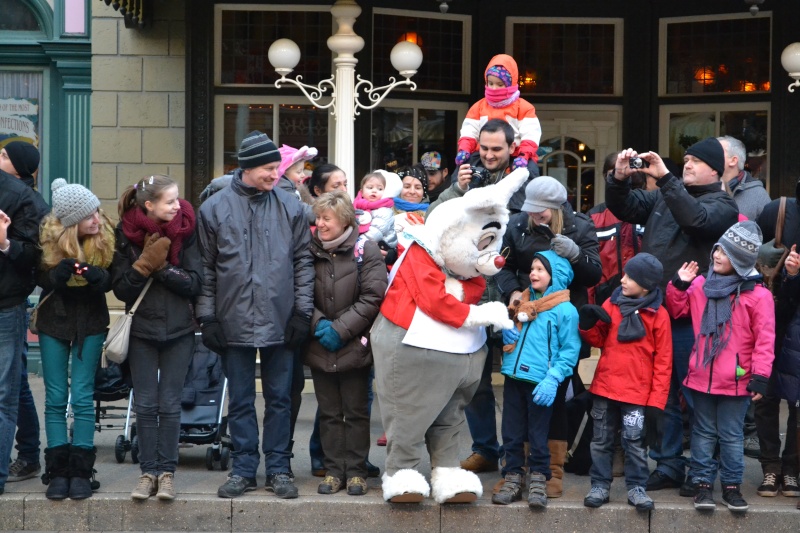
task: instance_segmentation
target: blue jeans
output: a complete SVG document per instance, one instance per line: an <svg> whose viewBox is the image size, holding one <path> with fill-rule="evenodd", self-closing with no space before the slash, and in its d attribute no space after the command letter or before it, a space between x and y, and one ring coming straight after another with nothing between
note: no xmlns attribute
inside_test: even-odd
<svg viewBox="0 0 800 533"><path fill-rule="evenodd" d="M25 326L22 333L23 343L21 370L21 376L16 438L16 448L18 452L18 458L29 464L40 464L40 424L33 396L28 381L27 361L28 345L27 340L28 316L26 312L25 319Z"/></svg>
<svg viewBox="0 0 800 533"><path fill-rule="evenodd" d="M497 437L495 409L496 403L492 383L493 356L490 350L485 363L478 388L472 399L465 409L466 420L473 440L472 451L479 454L490 462L497 463L500 453L500 447Z"/></svg>
<svg viewBox="0 0 800 533"><path fill-rule="evenodd" d="M10 459L17 424L20 389L22 354L27 306L24 302L15 306L0 309L0 384L0 450L0 489L4 489L7 478Z"/></svg>
<svg viewBox="0 0 800 533"><path fill-rule="evenodd" d="M591 412L593 423L593 437L590 445L592 461L590 472L592 485L609 489L613 479L612 470L615 437L621 425L621 442L625 455L624 467L626 486L628 490L638 486L645 487L648 478L647 451L644 440L645 407L614 401L601 396L593 395L593 406Z"/></svg>
<svg viewBox="0 0 800 533"><path fill-rule="evenodd" d="M657 470L681 484L684 480L687 461L683 454L683 420L680 403L679 392L683 394L691 416L693 409L692 392L682 385L687 375L689 359L694 343L694 334L690 320L672 320L673 360L673 369L668 397L662 423L663 431L660 449L650 448L650 458L657 462Z"/></svg>
<svg viewBox="0 0 800 533"><path fill-rule="evenodd" d="M267 475L290 471L291 391L294 353L284 345L259 348L262 391L265 404L263 423L262 448ZM233 448L232 457L232 474L252 478L256 476L260 460L258 427L255 403L255 374L256 348L230 347L222 358L224 371L229 383L228 421Z"/></svg>
<svg viewBox="0 0 800 533"><path fill-rule="evenodd" d="M41 352L43 376L45 388L45 427L48 448L52 448L69 443L67 428L66 411L71 392L71 403L74 420L72 444L77 447L92 449L95 429L94 394L95 376L106 334L98 334L85 337L81 352L81 358L77 357L78 345L40 333L39 337Z"/></svg>
<svg viewBox="0 0 800 533"><path fill-rule="evenodd" d="M501 426L505 463L501 474L512 473L524 474L525 459L524 454L524 442L529 442L529 453L527 460L529 471L544 474L549 481L551 477L550 462L550 454L548 446L548 435L553 406L545 407L533 403L532 395L535 385L531 383L506 377L503 394L503 410Z"/></svg>
<svg viewBox="0 0 800 533"><path fill-rule="evenodd" d="M726 396L709 394L693 391L693 396L695 408L693 429L691 443L691 471L693 483L714 483L718 469L721 484L741 484L744 471L743 434L744 416L750 402L749 396ZM719 461L714 460L713 456L717 443L719 443Z"/></svg>

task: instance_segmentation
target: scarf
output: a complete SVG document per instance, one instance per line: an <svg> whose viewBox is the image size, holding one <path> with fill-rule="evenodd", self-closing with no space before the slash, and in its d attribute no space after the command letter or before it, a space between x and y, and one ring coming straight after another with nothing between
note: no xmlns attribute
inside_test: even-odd
<svg viewBox="0 0 800 533"><path fill-rule="evenodd" d="M322 246L325 251L330 251L336 249L344 243L353 231L353 226L348 226L343 233L343 234L333 240L327 241L322 240L317 233L317 237Z"/></svg>
<svg viewBox="0 0 800 533"><path fill-rule="evenodd" d="M706 368L712 363L725 347L730 339L732 331L732 305L730 296L735 293L735 300L739 299L742 284L747 280L735 273L725 276L715 273L712 265L709 269L703 290L707 300L701 322L699 335L697 340L698 354L703 353L703 364ZM705 337L700 344L700 337Z"/></svg>
<svg viewBox="0 0 800 533"><path fill-rule="evenodd" d="M421 203L415 203L404 200L397 196L394 200L394 205L397 210L401 212L426 211L430 204L425 202Z"/></svg>
<svg viewBox="0 0 800 533"><path fill-rule="evenodd" d="M523 292L519 301L511 302L508 308L516 323L517 330L521 331L523 323L518 320L518 316L521 312L527 314L529 318L528 322L535 320L539 313L549 310L562 303L570 301L570 291L567 289L556 291L531 301L531 292L530 287ZM510 353L514 351L516 343L503 346L503 352Z"/></svg>
<svg viewBox="0 0 800 533"><path fill-rule="evenodd" d="M393 198L384 198L374 201L370 201L363 198L360 191L359 191L353 202L354 207L357 209L367 210L371 211L379 208L388 207L393 207L395 203Z"/></svg>
<svg viewBox="0 0 800 533"><path fill-rule="evenodd" d="M112 262L114 245L114 228L103 216L99 231L102 233L102 241L106 243L106 247L101 251L96 247L97 239L84 239L81 245L86 259L85 263L105 269L109 268ZM74 287L79 287L89 285L84 276L78 276L73 274L67 282L67 286Z"/></svg>
<svg viewBox="0 0 800 533"><path fill-rule="evenodd" d="M502 108L507 107L519 98L520 94L517 84L502 88L485 88L485 99L490 106L494 108Z"/></svg>
<svg viewBox="0 0 800 533"><path fill-rule="evenodd" d="M145 237L150 234L157 234L169 238L171 242L168 257L168 262L175 266L179 265L179 254L181 250L183 241L194 232L196 220L194 211L190 203L183 199L179 199L180 209L173 219L165 223L159 223L149 218L141 208L131 208L122 215L122 228L125 235L131 242L143 249Z"/></svg>
<svg viewBox="0 0 800 533"><path fill-rule="evenodd" d="M622 287L617 287L611 295L611 303L619 306L623 318L619 326L617 338L619 342L625 342L638 340L645 337L646 333L643 322L639 313L640 309L650 308L657 311L663 302L663 294L659 286L646 296L639 298L632 298L622 295Z"/></svg>

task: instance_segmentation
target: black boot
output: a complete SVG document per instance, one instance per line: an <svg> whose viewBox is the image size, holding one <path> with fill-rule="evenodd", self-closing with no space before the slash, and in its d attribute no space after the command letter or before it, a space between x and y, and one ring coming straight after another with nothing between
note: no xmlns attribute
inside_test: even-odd
<svg viewBox="0 0 800 533"><path fill-rule="evenodd" d="M45 472L42 476L42 482L48 486L46 493L47 498L53 500L62 500L67 498L69 494L69 478L70 472L69 468L70 450L69 444L44 449L45 463Z"/></svg>
<svg viewBox="0 0 800 533"><path fill-rule="evenodd" d="M92 480L94 471L93 468L96 457L96 448L85 448L72 446L70 449L69 464L70 473L69 488L69 498L75 500L85 499L91 497L92 493Z"/></svg>

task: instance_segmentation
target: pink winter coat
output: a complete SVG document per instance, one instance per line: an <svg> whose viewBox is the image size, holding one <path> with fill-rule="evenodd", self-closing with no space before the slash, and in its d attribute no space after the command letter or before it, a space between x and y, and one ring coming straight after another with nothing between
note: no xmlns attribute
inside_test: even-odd
<svg viewBox="0 0 800 533"><path fill-rule="evenodd" d="M762 285L757 284L753 289L741 292L738 302L732 302L732 328L730 340L722 351L710 365L703 366L703 355L698 353L698 345L702 347L705 337L701 337L696 341L689 360L688 374L683 384L691 389L710 394L733 396L750 396L746 388L754 373L769 379L774 358L775 323L773 295ZM665 307L673 318L691 317L694 333L698 337L704 310L707 300L703 290L705 276L696 276L687 291L678 290L670 281L667 287ZM745 374L737 379L736 374L737 365L745 370ZM736 295L731 295L732 301Z"/></svg>

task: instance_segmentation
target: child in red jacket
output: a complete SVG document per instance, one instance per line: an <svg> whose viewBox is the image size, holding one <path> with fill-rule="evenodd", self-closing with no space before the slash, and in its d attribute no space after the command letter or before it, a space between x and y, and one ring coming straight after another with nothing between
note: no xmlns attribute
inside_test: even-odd
<svg viewBox="0 0 800 533"><path fill-rule="evenodd" d="M730 227L714 246L707 277L697 276L699 268L696 262L684 263L667 288L666 307L673 318L691 316L696 342L690 356L688 374L683 384L690 390L694 406L694 419L691 442L691 474L695 490L694 505L697 510L714 510L716 506L711 492L718 470L725 504L732 512L745 512L749 507L739 491L744 469L743 448L743 419L751 399L757 401L765 394L774 356L775 324L773 295L761 284L762 276L754 269L762 239L761 230L755 222L745 220ZM719 461L712 459L719 442Z"/></svg>
<svg viewBox="0 0 800 533"><path fill-rule="evenodd" d="M628 503L640 511L654 510L654 504L645 491L648 474L645 422L646 417L657 417L664 409L669 391L672 368L672 341L669 315L662 305L663 295L659 286L663 273L662 264L651 254L639 253L626 263L620 285L601 306L589 304L581 307L579 325L582 338L594 347L603 348L589 391L593 394L592 416L594 423L594 436L591 443L592 466L590 472L592 486L584 501L584 506L597 508L608 502L610 485L612 481L612 462L614 450L614 437L621 423L622 429L622 445L625 452L625 479L628 492Z"/></svg>

